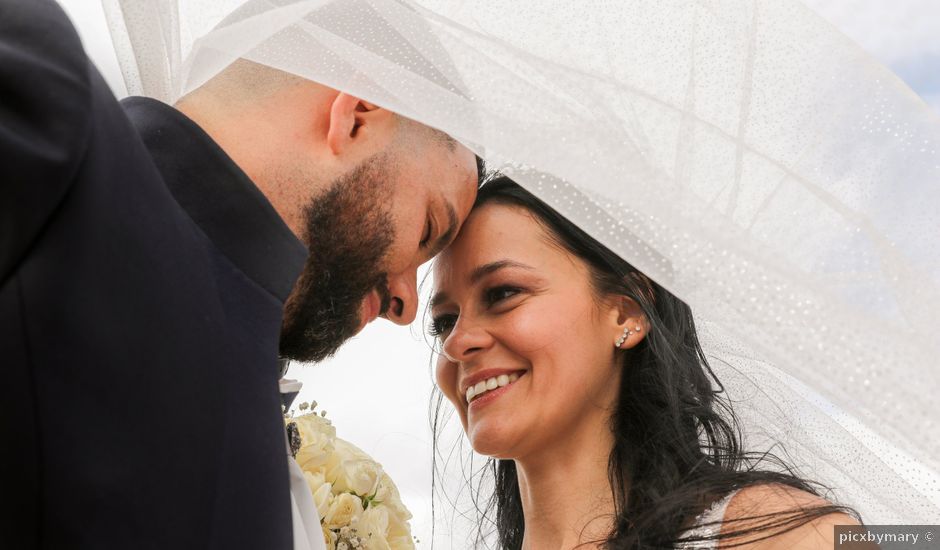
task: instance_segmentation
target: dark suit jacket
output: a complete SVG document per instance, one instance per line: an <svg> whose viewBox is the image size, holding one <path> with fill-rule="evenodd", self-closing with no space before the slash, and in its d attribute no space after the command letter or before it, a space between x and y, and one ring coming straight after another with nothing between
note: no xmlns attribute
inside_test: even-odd
<svg viewBox="0 0 940 550"><path fill-rule="evenodd" d="M132 98L119 104L83 52L79 39L63 12L51 0L0 0L0 496L6 510L0 514L0 548L105 548L136 549L232 548L287 549L292 543L287 465L277 386L277 350L283 303L306 259L306 251L255 186L197 125L172 108L150 99Z"/></svg>

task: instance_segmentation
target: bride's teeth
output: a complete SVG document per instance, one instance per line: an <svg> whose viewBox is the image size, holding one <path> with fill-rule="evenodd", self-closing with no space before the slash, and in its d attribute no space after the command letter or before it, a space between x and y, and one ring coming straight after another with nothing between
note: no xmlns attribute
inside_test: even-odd
<svg viewBox="0 0 940 550"><path fill-rule="evenodd" d="M466 391L466 399L468 403L475 398L489 391L505 386L518 380L519 375L515 373L507 375L502 374L477 383L476 385L469 387Z"/></svg>

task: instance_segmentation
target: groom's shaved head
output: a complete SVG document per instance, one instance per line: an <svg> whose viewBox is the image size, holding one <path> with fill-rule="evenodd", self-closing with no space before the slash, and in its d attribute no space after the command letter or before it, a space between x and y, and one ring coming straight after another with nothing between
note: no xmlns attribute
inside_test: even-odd
<svg viewBox="0 0 940 550"><path fill-rule="evenodd" d="M397 114L375 104L281 70L240 59L178 102L176 107L202 127L260 189L291 230L307 247L311 256L287 303L282 331L282 355L292 359L317 361L327 357L378 315L400 324L409 324L417 312L416 269L450 243L471 208L478 185L477 157L447 134Z"/></svg>
<svg viewBox="0 0 940 550"><path fill-rule="evenodd" d="M180 99L177 105L185 111L186 105L195 102L213 102L235 110L247 106L257 106L258 102L297 87L308 86L322 86L295 74L245 59L239 58L200 87ZM453 150L458 144L452 137L441 131L397 115L400 125L400 130L411 137L427 137Z"/></svg>
<svg viewBox="0 0 940 550"><path fill-rule="evenodd" d="M237 59L202 86L183 98L181 102L186 100L194 94L198 95L211 94L219 98L237 102L258 99L290 87L301 85L309 81L297 75L268 66L243 59Z"/></svg>

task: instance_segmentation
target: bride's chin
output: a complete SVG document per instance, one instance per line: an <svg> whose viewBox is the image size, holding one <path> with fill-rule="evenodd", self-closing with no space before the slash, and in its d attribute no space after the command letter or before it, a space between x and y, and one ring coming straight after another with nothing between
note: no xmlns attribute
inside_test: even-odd
<svg viewBox="0 0 940 550"><path fill-rule="evenodd" d="M506 432L505 426L472 426L468 434L468 437L472 447L476 453L493 458L502 459L512 458L513 454L512 449L516 447L519 439Z"/></svg>
<svg viewBox="0 0 940 550"><path fill-rule="evenodd" d="M513 458L512 453L508 452L497 445L482 445L484 446L471 445L475 453L489 458L498 459L509 459Z"/></svg>

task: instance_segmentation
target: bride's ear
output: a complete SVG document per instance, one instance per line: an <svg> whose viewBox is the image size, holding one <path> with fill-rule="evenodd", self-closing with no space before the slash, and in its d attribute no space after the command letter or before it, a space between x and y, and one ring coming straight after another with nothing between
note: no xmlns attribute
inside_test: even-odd
<svg viewBox="0 0 940 550"><path fill-rule="evenodd" d="M646 336L649 330L649 320L640 305L633 299L626 296L617 296L617 316L612 343L616 349L629 349L639 344Z"/></svg>

